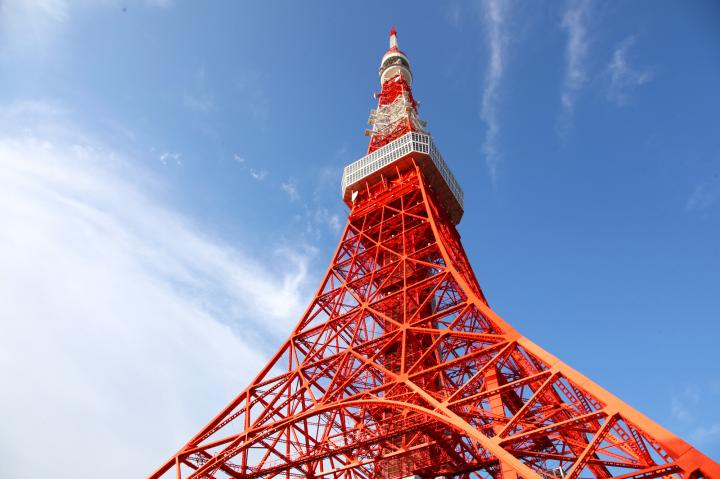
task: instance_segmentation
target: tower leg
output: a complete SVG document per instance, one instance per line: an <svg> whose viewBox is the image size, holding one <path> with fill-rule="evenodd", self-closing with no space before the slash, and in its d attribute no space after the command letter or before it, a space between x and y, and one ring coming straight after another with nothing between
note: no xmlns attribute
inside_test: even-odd
<svg viewBox="0 0 720 479"><path fill-rule="evenodd" d="M505 417L504 406L501 394L494 394L489 397L490 411L493 415L495 419L493 429L496 435L503 429L503 425L499 420ZM493 390L498 388L500 384L498 377L498 372L496 367L491 367L485 375L485 384L487 390ZM500 475L498 479L518 479L518 475L513 467L501 460L500 463Z"/></svg>

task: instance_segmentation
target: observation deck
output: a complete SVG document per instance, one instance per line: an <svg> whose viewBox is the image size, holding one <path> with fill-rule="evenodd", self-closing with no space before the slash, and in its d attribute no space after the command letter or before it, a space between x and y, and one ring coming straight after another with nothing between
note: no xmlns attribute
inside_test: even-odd
<svg viewBox="0 0 720 479"><path fill-rule="evenodd" d="M413 159L419 165L431 189L435 191L442 202L453 224L459 223L463 213L463 192L454 176L433 141L430 135L417 132L410 132L348 165L344 169L341 183L343 198L346 204L351 207L353 203L353 192L365 191L365 183L372 185L381 180L381 176L392 177L397 176L397 171L405 171L412 167Z"/></svg>

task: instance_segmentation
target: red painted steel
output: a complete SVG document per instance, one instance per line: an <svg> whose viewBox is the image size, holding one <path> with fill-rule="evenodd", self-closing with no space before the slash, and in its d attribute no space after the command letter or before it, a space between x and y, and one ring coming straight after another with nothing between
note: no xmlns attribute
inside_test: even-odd
<svg viewBox="0 0 720 479"><path fill-rule="evenodd" d="M649 479L659 477L720 479L719 465L527 339L490 309L467 259L456 230L428 183L421 165L411 160L405 168L370 185L356 197L335 255L315 297L291 335L252 383L182 448L149 477L255 478L259 477L351 479L393 479L417 474L427 479L440 476L542 479L546 478Z"/></svg>
<svg viewBox="0 0 720 479"><path fill-rule="evenodd" d="M372 152L409 132L419 130L416 126L409 115L403 114L387 129L382 131L372 132L368 148L368 153ZM402 75L398 74L383 83L381 91L378 95L378 109L391 104L397 100L403 94L407 95L408 107L413 109L417 114L417 104L412 95L412 91L405 80Z"/></svg>

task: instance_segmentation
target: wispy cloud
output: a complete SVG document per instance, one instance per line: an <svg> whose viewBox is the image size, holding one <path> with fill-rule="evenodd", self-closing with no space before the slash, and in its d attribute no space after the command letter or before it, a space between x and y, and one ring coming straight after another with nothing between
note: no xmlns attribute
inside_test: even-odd
<svg viewBox="0 0 720 479"><path fill-rule="evenodd" d="M697 383L687 384L680 389L673 392L671 396L671 414L678 427L685 430L683 434L699 446L712 447L720 447L720 416L709 414L696 415L698 411L706 411L720 399L720 386L715 380Z"/></svg>
<svg viewBox="0 0 720 479"><path fill-rule="evenodd" d="M302 203L302 213L298 213L294 215L294 219L302 229L302 234L312 240L319 240L325 234L329 232L335 235L341 232L343 226L340 214L314 202L314 204Z"/></svg>
<svg viewBox="0 0 720 479"><path fill-rule="evenodd" d="M266 170L258 170L251 168L250 167L249 172L251 177L256 180L260 181L264 180L267 176L269 172Z"/></svg>
<svg viewBox="0 0 720 479"><path fill-rule="evenodd" d="M131 1L120 2L116 0L0 0L0 53L20 56L23 62L42 62L51 58L55 60L62 56L65 36L69 31L74 19L86 11L105 9L118 11L122 8L127 11L127 4L141 3L145 6L166 8L172 6L175 0L145 0L141 2Z"/></svg>
<svg viewBox="0 0 720 479"><path fill-rule="evenodd" d="M43 58L58 44L58 38L65 30L66 25L71 17L70 12L70 3L66 0L6 0L0 3L0 52L5 51L19 54L24 56L33 55L29 60L39 57Z"/></svg>
<svg viewBox="0 0 720 479"><path fill-rule="evenodd" d="M608 100L619 106L624 106L627 102L629 91L647 83L652 80L652 73L648 70L637 69L630 64L630 55L629 51L636 42L636 36L633 35L623 40L616 48L613 53L612 59L607 68L610 79L608 90L606 96Z"/></svg>
<svg viewBox="0 0 720 479"><path fill-rule="evenodd" d="M491 180L495 184L498 172L498 168L501 158L497 143L500 127L498 115L499 87L504 71L505 39L503 29L506 4L500 0L484 0L483 5L483 18L486 29L486 37L489 53L489 63L485 77L480 116L487 128L482 150Z"/></svg>
<svg viewBox="0 0 720 479"><path fill-rule="evenodd" d="M462 6L460 3L452 2L448 3L446 11L446 17L451 26L455 28L459 27L461 22L462 16Z"/></svg>
<svg viewBox="0 0 720 479"><path fill-rule="evenodd" d="M671 398L671 415L677 420L683 422L690 422L694 421L695 417L692 411L698 403L700 395L697 387L687 386L679 393L674 394Z"/></svg>
<svg viewBox="0 0 720 479"><path fill-rule="evenodd" d="M195 73L192 87L183 91L183 105L188 109L203 113L207 113L215 108L215 104L214 95L208 90L207 81L207 73L204 67L200 67Z"/></svg>
<svg viewBox="0 0 720 479"><path fill-rule="evenodd" d="M215 106L214 100L212 96L203 93L195 94L189 92L186 89L183 93L183 105L189 109L205 113L211 111Z"/></svg>
<svg viewBox="0 0 720 479"><path fill-rule="evenodd" d="M344 145L336 151L330 164L313 171L309 176L309 181L303 184L302 190L294 178L280 184L280 188L289 196L290 202L299 209L293 216L298 232L310 242L316 242L329 233L334 240L342 230L344 221L344 209L338 201L336 185L342 173L342 169L338 165L338 161L347 160L347 149Z"/></svg>
<svg viewBox="0 0 720 479"><path fill-rule="evenodd" d="M28 116L39 116L45 118L54 118L69 113L67 109L57 103L39 100L18 100L10 104L0 105L0 121L8 122L19 118L23 121L27 121Z"/></svg>
<svg viewBox="0 0 720 479"><path fill-rule="evenodd" d="M690 438L693 442L704 443L715 439L720 437L720 422L714 424L703 426L698 427L691 433Z"/></svg>
<svg viewBox="0 0 720 479"><path fill-rule="evenodd" d="M122 153L90 139L87 131L66 128L64 120L42 125L48 118L25 111L26 125L15 127L18 107L0 109L0 215L4 223L0 231L0 327L0 409L15 412L3 422L4 454L13 460L3 462L3 473L9 477L43 477L76 467L75 445L82 442L87 470L104 470L108 478L144 476L239 390L261 368L270 347L266 338L282 338L299 317L308 294L308 252L277 247L261 260L256 253L206 235L193 221L154 198L158 181ZM36 450L43 450L43 461L37 461Z"/></svg>
<svg viewBox="0 0 720 479"><path fill-rule="evenodd" d="M154 7L167 8L173 5L174 4L174 0L145 0L147 5Z"/></svg>
<svg viewBox="0 0 720 479"><path fill-rule="evenodd" d="M269 171L264 169L259 169L249 166L249 162L245 157L238 154L234 153L232 157L235 162L240 166L241 170L248 172L251 178L257 181L262 181L269 175Z"/></svg>
<svg viewBox="0 0 720 479"><path fill-rule="evenodd" d="M567 34L567 41L565 51L565 76L561 96L561 111L559 128L561 136L565 136L571 126L575 109L575 104L578 93L587 80L586 66L585 64L588 51L587 24L591 6L591 0L570 0L564 13L561 25Z"/></svg>
<svg viewBox="0 0 720 479"><path fill-rule="evenodd" d="M693 188L686 202L686 209L691 212L704 210L712 206L720 196L720 177L716 174L714 177L696 184Z"/></svg>
<svg viewBox="0 0 720 479"><path fill-rule="evenodd" d="M160 162L166 165L169 163L173 163L179 166L182 165L181 154L176 152L164 151L159 157Z"/></svg>
<svg viewBox="0 0 720 479"><path fill-rule="evenodd" d="M297 201L300 197L296 183L292 178L287 181L281 183L281 188L288 196L291 201Z"/></svg>
<svg viewBox="0 0 720 479"><path fill-rule="evenodd" d="M314 218L316 223L325 225L332 231L337 233L341 230L342 226L339 215L330 211L326 208L322 207L316 207L314 214Z"/></svg>
<svg viewBox="0 0 720 479"><path fill-rule="evenodd" d="M245 69L239 76L236 83L246 109L250 114L253 120L264 123L268 121L270 117L270 101L264 87L265 84L263 74L257 70Z"/></svg>

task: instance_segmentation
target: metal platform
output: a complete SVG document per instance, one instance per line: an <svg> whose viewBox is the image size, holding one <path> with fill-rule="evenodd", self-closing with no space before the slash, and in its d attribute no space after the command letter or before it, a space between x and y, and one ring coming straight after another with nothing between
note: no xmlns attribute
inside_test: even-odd
<svg viewBox="0 0 720 479"><path fill-rule="evenodd" d="M463 191L433 142L430 135L416 132L410 132L352 163L345 167L341 183L343 198L348 205L352 205L352 192L363 190L366 182L372 184L379 180L381 175L393 176L396 167L403 168L414 159L420 164L430 186L438 193L455 224L459 223L463 210Z"/></svg>

